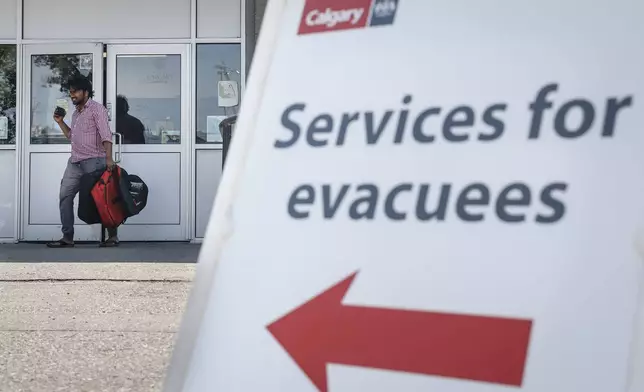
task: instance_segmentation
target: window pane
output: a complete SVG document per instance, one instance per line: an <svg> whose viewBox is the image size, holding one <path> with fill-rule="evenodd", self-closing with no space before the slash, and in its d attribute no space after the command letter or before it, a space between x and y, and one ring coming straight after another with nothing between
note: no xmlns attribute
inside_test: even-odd
<svg viewBox="0 0 644 392"><path fill-rule="evenodd" d="M116 122L115 126L116 132L123 135L123 144L181 144L181 55L118 55L116 64L117 74Z"/></svg>
<svg viewBox="0 0 644 392"><path fill-rule="evenodd" d="M197 48L197 100L196 143L221 143L222 140L218 125L225 118L237 114L241 100L241 48L239 44L199 44Z"/></svg>
<svg viewBox="0 0 644 392"><path fill-rule="evenodd" d="M15 144L16 128L16 45L0 45L0 144Z"/></svg>
<svg viewBox="0 0 644 392"><path fill-rule="evenodd" d="M66 110L65 122L70 125L73 112L75 108L69 96L69 88L67 84L70 78L76 75L82 75L92 80L93 60L93 54L89 53L78 54L32 55L31 60L31 101L30 114L31 144L68 144L69 140L64 135L62 131L53 119L53 112L57 106L61 107Z"/></svg>

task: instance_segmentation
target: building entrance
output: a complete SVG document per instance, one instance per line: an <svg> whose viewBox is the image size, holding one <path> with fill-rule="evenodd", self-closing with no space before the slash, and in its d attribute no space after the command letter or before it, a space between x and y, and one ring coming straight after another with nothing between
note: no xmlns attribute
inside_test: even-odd
<svg viewBox="0 0 644 392"><path fill-rule="evenodd" d="M58 203L60 181L71 151L71 145L53 120L53 110L57 105L67 109L66 123L70 124L74 108L69 98L66 82L73 74L82 74L92 80L96 100L108 108L113 139L113 152L115 161L129 172L141 176L150 188L148 204L141 214L131 218L118 230L121 241L180 241L189 239L188 227L189 133L189 100L188 45L108 45L88 44L26 46L23 53L25 68L25 86L32 86L27 90L22 103L26 109L21 144L23 150L21 239L28 241L45 241L57 239L61 236ZM76 219L75 241L96 241L100 239L100 225L85 225Z"/></svg>

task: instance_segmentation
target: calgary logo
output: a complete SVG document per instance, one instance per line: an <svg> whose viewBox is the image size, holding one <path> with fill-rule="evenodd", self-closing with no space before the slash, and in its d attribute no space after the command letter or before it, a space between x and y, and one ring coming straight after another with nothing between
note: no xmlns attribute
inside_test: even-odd
<svg viewBox="0 0 644 392"><path fill-rule="evenodd" d="M306 2L299 28L298 35L326 32L340 30L356 29L371 26L381 26L393 24L398 6L398 0L306 0Z"/></svg>
<svg viewBox="0 0 644 392"><path fill-rule="evenodd" d="M360 20L364 14L365 9L360 9L358 8L334 11L330 8L326 8L324 12L316 9L312 11L305 16L305 21L307 26L324 26L331 28L339 24L348 23L355 26Z"/></svg>

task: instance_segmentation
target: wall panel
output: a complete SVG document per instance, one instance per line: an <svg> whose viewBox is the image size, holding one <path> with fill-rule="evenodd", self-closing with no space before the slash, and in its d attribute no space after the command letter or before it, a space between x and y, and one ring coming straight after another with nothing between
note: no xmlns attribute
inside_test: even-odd
<svg viewBox="0 0 644 392"><path fill-rule="evenodd" d="M17 21L16 0L0 0L0 39L15 39L16 37Z"/></svg>
<svg viewBox="0 0 644 392"><path fill-rule="evenodd" d="M214 201L222 175L222 168L221 164L222 154L222 150L196 150L196 195L195 199L196 205L196 238L203 238L205 234L210 217Z"/></svg>
<svg viewBox="0 0 644 392"><path fill-rule="evenodd" d="M24 38L29 39L122 39L153 38L190 38L190 0L85 0L81 1L71 0L24 0Z"/></svg>
<svg viewBox="0 0 644 392"><path fill-rule="evenodd" d="M0 181L2 181L2 186L0 186L0 238L14 238L14 214L16 205L15 200L15 183L16 159L15 150L0 150Z"/></svg>
<svg viewBox="0 0 644 392"><path fill-rule="evenodd" d="M201 38L236 38L241 37L241 0L197 0L197 36Z"/></svg>

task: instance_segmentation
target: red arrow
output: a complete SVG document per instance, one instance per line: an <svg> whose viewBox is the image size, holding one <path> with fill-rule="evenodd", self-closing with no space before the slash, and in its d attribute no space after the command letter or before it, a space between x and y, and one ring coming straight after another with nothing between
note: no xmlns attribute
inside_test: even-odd
<svg viewBox="0 0 644 392"><path fill-rule="evenodd" d="M532 325L530 320L389 309L343 305L342 301L357 274L353 274L337 284L268 326L270 332L321 392L327 392L326 364L331 363L447 377L516 386L521 387Z"/></svg>

